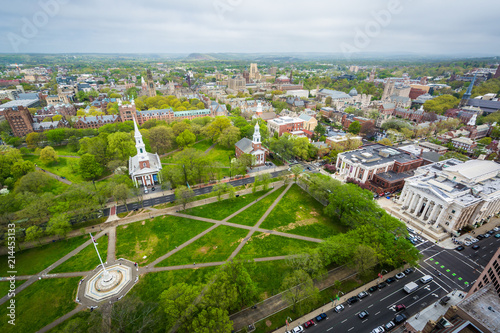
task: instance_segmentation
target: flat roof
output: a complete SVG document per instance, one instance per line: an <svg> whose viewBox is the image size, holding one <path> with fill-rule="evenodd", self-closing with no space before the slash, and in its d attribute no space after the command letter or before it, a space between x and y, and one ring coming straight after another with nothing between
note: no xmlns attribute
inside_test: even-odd
<svg viewBox="0 0 500 333"><path fill-rule="evenodd" d="M36 99L24 99L22 100L14 100L0 105L0 109L5 109L9 108L22 106L24 107L28 107L32 105L37 103L40 100Z"/></svg>
<svg viewBox="0 0 500 333"><path fill-rule="evenodd" d="M401 163L405 163L419 159L419 157L413 156L396 148L380 144L376 143L378 144L374 144L363 146L359 149L338 154L344 156L348 159L355 163L359 163L366 166L372 166L380 164L384 164L392 161L396 161Z"/></svg>
<svg viewBox="0 0 500 333"><path fill-rule="evenodd" d="M499 313L500 305L500 299L492 283L490 283L465 299L457 305L461 309L475 319L492 332L497 332L500 325L500 317Z"/></svg>

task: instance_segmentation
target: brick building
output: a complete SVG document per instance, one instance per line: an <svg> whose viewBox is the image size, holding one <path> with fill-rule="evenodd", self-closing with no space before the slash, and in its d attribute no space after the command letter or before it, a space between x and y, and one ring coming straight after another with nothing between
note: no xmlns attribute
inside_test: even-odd
<svg viewBox="0 0 500 333"><path fill-rule="evenodd" d="M304 120L299 118L294 118L284 116L286 117L281 117L269 120L267 123L270 135L274 135L274 133L278 133L279 137L286 133L294 134L303 130L304 128Z"/></svg>
<svg viewBox="0 0 500 333"><path fill-rule="evenodd" d="M15 107L9 108L4 111L4 115L10 126L14 135L14 136L21 137L25 136L30 133L34 131L33 128L33 118L30 112L27 107L19 106Z"/></svg>

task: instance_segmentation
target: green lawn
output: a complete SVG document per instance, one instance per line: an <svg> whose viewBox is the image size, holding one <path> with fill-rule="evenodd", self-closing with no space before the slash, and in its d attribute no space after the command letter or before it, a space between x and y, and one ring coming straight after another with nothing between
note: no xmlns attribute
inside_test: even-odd
<svg viewBox="0 0 500 333"><path fill-rule="evenodd" d="M212 141L210 140L206 139L194 144L192 147L193 148L200 150L204 152L205 151L212 145Z"/></svg>
<svg viewBox="0 0 500 333"><path fill-rule="evenodd" d="M19 275L30 275L35 274L43 270L74 249L88 240L88 236L77 236L79 237L74 237L37 247L18 252L16 252L16 269ZM0 271L5 272L8 270L7 265L7 256L0 256Z"/></svg>
<svg viewBox="0 0 500 333"><path fill-rule="evenodd" d="M229 222L250 226L254 226L272 204L284 190L287 186L281 186L281 187L266 197L239 214L230 219Z"/></svg>
<svg viewBox="0 0 500 333"><path fill-rule="evenodd" d="M236 198L232 200L227 200L217 201L213 203L201 206L199 206L187 209L183 213L195 216L203 217L218 220L222 220L245 206L260 197L267 193L267 191L259 191L254 194L252 193L246 194Z"/></svg>
<svg viewBox="0 0 500 333"><path fill-rule="evenodd" d="M315 247L317 243L284 237L265 233L255 232L238 254L237 259L248 259L268 257L286 255L300 253L306 248Z"/></svg>
<svg viewBox="0 0 500 333"><path fill-rule="evenodd" d="M49 324L60 317L74 309L77 305L74 301L80 277L73 278L49 279L44 279L37 281L15 296L16 304L16 325L13 326L7 323L7 310L6 306L2 306L0 310L0 316L5 319L0 322L0 332L35 332Z"/></svg>
<svg viewBox="0 0 500 333"><path fill-rule="evenodd" d="M93 244L89 244L89 245L77 254L50 272L51 273L74 272L79 272L92 270L96 268L96 266L100 264L95 248ZM108 236L101 236L97 241L98 245L97 246L103 262L106 262L108 245Z"/></svg>
<svg viewBox="0 0 500 333"><path fill-rule="evenodd" d="M125 258L143 265L147 264L153 261L157 258L163 255L210 227L213 224L200 221L165 215L161 217L157 217L152 220L147 220L133 223L121 226L117 226L116 258ZM144 255L148 257L143 259Z"/></svg>
<svg viewBox="0 0 500 333"><path fill-rule="evenodd" d="M193 243L184 248L158 264L157 266L171 266L197 263L214 262L227 260L231 254L236 248L244 237L248 234L248 230L230 227L223 225L221 225L216 228Z"/></svg>
<svg viewBox="0 0 500 333"><path fill-rule="evenodd" d="M298 185L294 184L275 208L261 225L261 228L269 229L317 238L325 239L331 236L345 231L345 227L333 222L323 214L324 206L307 193L301 189Z"/></svg>
<svg viewBox="0 0 500 333"><path fill-rule="evenodd" d="M46 170L59 176L64 177L72 182L82 182L83 180L79 173L79 158L71 158L59 157L58 162L50 165L46 165L40 161L38 155L24 155L23 158L32 162L42 169Z"/></svg>
<svg viewBox="0 0 500 333"><path fill-rule="evenodd" d="M256 263L250 262L245 265L251 276L253 281L256 283L258 295L260 300L264 300L280 292L281 290L281 283L286 276L294 270L287 264L286 260L275 260L277 261L260 262Z"/></svg>
<svg viewBox="0 0 500 333"><path fill-rule="evenodd" d="M63 145L61 146L52 146L54 149L58 154L58 155L75 156L79 156L77 152L72 151L66 146L68 145Z"/></svg>
<svg viewBox="0 0 500 333"><path fill-rule="evenodd" d="M234 147L228 148L221 146L217 144L208 154L208 155L212 160L219 161L222 165L226 166L230 166L230 157L231 159L235 157L235 151Z"/></svg>
<svg viewBox="0 0 500 333"><path fill-rule="evenodd" d="M5 296L9 293L10 287L10 281L4 280L3 279L0 283L0 298ZM15 283L15 288L19 287L21 285L27 281L25 280L16 280Z"/></svg>

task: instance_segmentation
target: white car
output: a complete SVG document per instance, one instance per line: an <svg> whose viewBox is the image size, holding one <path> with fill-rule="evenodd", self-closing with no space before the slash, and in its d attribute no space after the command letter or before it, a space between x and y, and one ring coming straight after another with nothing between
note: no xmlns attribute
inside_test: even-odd
<svg viewBox="0 0 500 333"><path fill-rule="evenodd" d="M466 246L470 246L472 243L468 241L465 241L464 244Z"/></svg>
<svg viewBox="0 0 500 333"><path fill-rule="evenodd" d="M500 227L496 227L492 230L496 232L500 231Z"/></svg>
<svg viewBox="0 0 500 333"><path fill-rule="evenodd" d="M403 273L401 272L395 275L395 276L398 280L404 278L406 275Z"/></svg>
<svg viewBox="0 0 500 333"><path fill-rule="evenodd" d="M342 305L337 305L334 309L335 312L339 313L344 310L344 306Z"/></svg>
<svg viewBox="0 0 500 333"><path fill-rule="evenodd" d="M372 333L380 333L385 332L384 328L382 326L378 326L380 327L377 327L370 332Z"/></svg>
<svg viewBox="0 0 500 333"><path fill-rule="evenodd" d="M490 234L486 233L482 235L484 236L482 237L489 238L490 236Z"/></svg>
<svg viewBox="0 0 500 333"><path fill-rule="evenodd" d="M475 238L471 238L471 242L474 243L478 242L479 240Z"/></svg>
<svg viewBox="0 0 500 333"><path fill-rule="evenodd" d="M304 331L303 327L299 325L300 326L298 326L294 328L293 328L292 332L295 333L299 333L304 332Z"/></svg>

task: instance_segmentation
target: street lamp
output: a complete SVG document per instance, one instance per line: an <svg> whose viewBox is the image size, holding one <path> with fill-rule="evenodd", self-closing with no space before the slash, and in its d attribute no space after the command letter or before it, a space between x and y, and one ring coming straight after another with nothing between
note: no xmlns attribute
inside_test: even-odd
<svg viewBox="0 0 500 333"><path fill-rule="evenodd" d="M231 169L231 156L228 156L229 160L229 165L230 179L230 181L232 176Z"/></svg>

